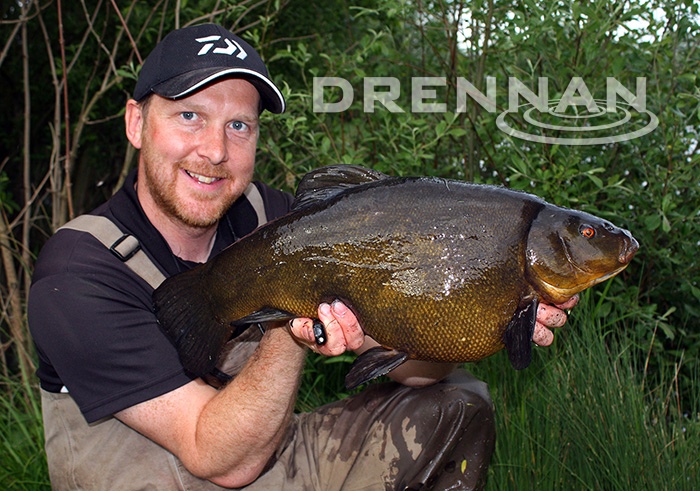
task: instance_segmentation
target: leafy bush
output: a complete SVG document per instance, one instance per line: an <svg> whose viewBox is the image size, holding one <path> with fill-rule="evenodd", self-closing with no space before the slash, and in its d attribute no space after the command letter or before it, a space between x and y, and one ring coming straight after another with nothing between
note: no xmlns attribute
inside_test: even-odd
<svg viewBox="0 0 700 491"><path fill-rule="evenodd" d="M305 171L324 165L352 162L395 175L431 175L504 185L533 192L556 204L590 211L632 231L642 247L625 273L586 294L555 349L539 350L536 365L521 374L507 371L499 354L474 369L491 384L499 420L499 444L490 482L499 489L514 487L633 489L693 489L697 468L697 424L700 351L698 261L700 231L699 100L698 5L689 1L557 2L508 0L435 2L389 1L223 2L219 0L160 2L62 2L62 23L57 6L30 1L2 4L1 104L12 117L0 119L0 232L1 364L8 381L2 411L3 457L0 479L20 488L43 483L41 441L30 345L22 310L36 253L53 230L72 216L90 210L109 197L136 160L123 135L122 110L133 88L140 60L171 28L213 20L240 33L261 51L275 80L284 87L290 109L282 116L264 115L256 175L273 185L292 191ZM597 146L526 142L498 130L496 119L507 105L509 76L536 93L540 76L549 80L549 100L562 96L573 77L581 77L597 99L604 93L609 76L632 88L639 76L646 79L646 108L659 118L659 126L645 137ZM310 360L298 407L305 410L337 396L349 359ZM345 112L325 113L313 111L313 77L343 77L354 87L354 102ZM396 103L404 112L392 112L376 102L374 113L363 110L365 77L394 77L402 88ZM446 103L447 112L412 112L411 93L413 77L445 77L446 85L436 88L436 101ZM488 77L495 78L496 112L469 99L463 111L457 110L459 76L472 83L476 90L488 95ZM525 119L516 113L506 121L514 128L525 128ZM338 90L324 92L327 102L338 100ZM557 130L543 130L549 137L559 136Z"/></svg>

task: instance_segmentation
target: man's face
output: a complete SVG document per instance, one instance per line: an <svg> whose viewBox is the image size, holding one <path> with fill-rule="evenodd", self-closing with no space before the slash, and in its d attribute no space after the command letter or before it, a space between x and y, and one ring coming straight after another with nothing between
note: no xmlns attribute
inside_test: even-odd
<svg viewBox="0 0 700 491"><path fill-rule="evenodd" d="M141 165L139 171L139 198L146 209L155 206L157 213L190 227L206 228L216 223L231 205L245 190L252 178L258 133L259 94L252 84L242 79L227 79L216 83L188 97L174 101L153 95L145 113L140 133Z"/></svg>

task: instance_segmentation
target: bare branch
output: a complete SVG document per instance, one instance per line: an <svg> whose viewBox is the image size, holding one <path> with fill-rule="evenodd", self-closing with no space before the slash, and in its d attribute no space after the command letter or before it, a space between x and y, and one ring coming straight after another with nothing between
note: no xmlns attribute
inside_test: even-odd
<svg viewBox="0 0 700 491"><path fill-rule="evenodd" d="M74 215L71 192L72 188L70 174L70 119L70 115L68 95L68 78L65 51L64 31L62 17L62 7L61 0L58 0L57 6L58 10L59 34L59 41L62 65L63 91L64 114L65 134L65 159L64 163L65 167L64 191L68 208L68 214L71 219Z"/></svg>
<svg viewBox="0 0 700 491"><path fill-rule="evenodd" d="M136 54L139 64L143 64L143 60L139 52L135 42L133 38L125 20L116 4L116 0L110 0L119 18L126 33L130 40L133 49Z"/></svg>
<svg viewBox="0 0 700 491"><path fill-rule="evenodd" d="M6 318L10 329L10 337L16 349L19 364L23 376L30 376L35 371L35 366L27 349L28 341L23 320L23 315L20 284L18 278L18 274L12 252L17 250L11 246L14 241L10 231L7 227L7 218L4 213L0 213L0 255L2 259L7 287L8 304L2 315Z"/></svg>

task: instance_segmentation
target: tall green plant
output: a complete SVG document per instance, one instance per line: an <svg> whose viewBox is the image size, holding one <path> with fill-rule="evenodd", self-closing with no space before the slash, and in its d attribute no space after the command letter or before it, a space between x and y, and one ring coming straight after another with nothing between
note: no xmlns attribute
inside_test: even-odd
<svg viewBox="0 0 700 491"><path fill-rule="evenodd" d="M700 427L697 393L693 396L692 414L679 414L678 371L663 371L659 377L643 377L639 356L641 350L635 344L629 328L635 323L619 308L602 308L610 300L600 286L594 291L585 293L568 326L559 333L554 347L537 351L535 363L523 372L511 371L500 354L479 364L473 371L490 384L495 405L498 431L496 450L490 473L489 489L546 489L550 490L593 489L619 490L644 489L693 490L700 485ZM680 357L674 361L680 365L685 361ZM623 330L622 334L614 336L614 330ZM695 385L699 373L694 372Z"/></svg>
<svg viewBox="0 0 700 491"><path fill-rule="evenodd" d="M1 377L0 388L4 395L0 399L0 479L3 489L22 490L50 490L44 443L41 410L37 388L16 377Z"/></svg>

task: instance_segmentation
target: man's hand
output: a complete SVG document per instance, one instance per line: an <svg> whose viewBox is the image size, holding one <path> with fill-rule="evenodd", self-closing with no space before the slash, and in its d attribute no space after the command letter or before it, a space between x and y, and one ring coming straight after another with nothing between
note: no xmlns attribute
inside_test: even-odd
<svg viewBox="0 0 700 491"><path fill-rule="evenodd" d="M552 342L554 337L553 333L549 328L555 328L563 326L567 320L567 316L564 310L576 306L580 296L576 295L564 303L555 305L540 304L537 313L537 321L533 337L533 342L540 346L549 346Z"/></svg>
<svg viewBox="0 0 700 491"><path fill-rule="evenodd" d="M298 342L325 356L337 356L348 350L355 350L360 348L364 342L364 333L354 313L344 304L338 299L331 304L323 303L318 307L318 318L324 325L327 337L326 343L322 346L317 345L313 332L313 321L308 318L301 318L293 319L289 324L289 332Z"/></svg>

